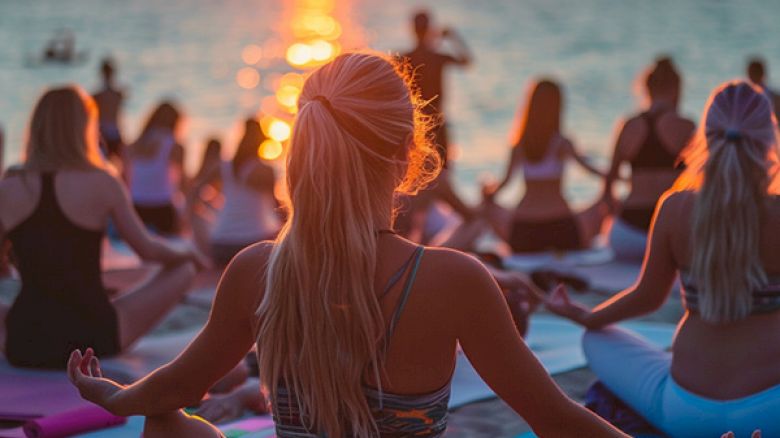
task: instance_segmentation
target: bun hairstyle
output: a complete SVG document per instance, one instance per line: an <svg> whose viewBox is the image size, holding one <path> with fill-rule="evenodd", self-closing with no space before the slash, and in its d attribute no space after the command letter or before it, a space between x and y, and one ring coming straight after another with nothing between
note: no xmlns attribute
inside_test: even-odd
<svg viewBox="0 0 780 438"><path fill-rule="evenodd" d="M258 345L261 380L272 401L277 398L277 390L283 386L294 394L306 429L333 437L378 435L377 426L361 389L368 376L380 385L381 355L385 325L374 285L377 245L377 224L385 224L392 211L394 193L413 194L435 178L440 168L439 158L429 140L428 123L419 110L420 102L411 92L407 76L390 60L379 55L354 53L341 55L312 73L303 86L287 158L288 220L277 238L267 266L265 296L258 309Z"/></svg>
<svg viewBox="0 0 780 438"><path fill-rule="evenodd" d="M694 209L693 252L691 273L698 287L700 312L703 319L716 323L735 321L746 317L751 311L753 291L766 285L767 279L759 255L760 229L766 197L778 180L777 164L778 152L777 122L774 117L771 104L761 90L744 81L726 82L714 90L705 107L702 125L685 157L686 170L676 184L677 189L693 189L699 192Z"/></svg>
<svg viewBox="0 0 780 438"><path fill-rule="evenodd" d="M681 78L671 58L669 57L659 57L656 61L653 67L646 73L645 84L648 95L651 100L664 96L672 97L676 106L678 100L681 86Z"/></svg>

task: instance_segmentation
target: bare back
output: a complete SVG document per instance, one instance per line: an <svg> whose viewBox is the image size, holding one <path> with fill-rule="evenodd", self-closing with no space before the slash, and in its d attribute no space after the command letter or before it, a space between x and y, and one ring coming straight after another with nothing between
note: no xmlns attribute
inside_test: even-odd
<svg viewBox="0 0 780 438"><path fill-rule="evenodd" d="M99 117L102 122L117 123L119 113L124 96L122 92L112 88L107 87L93 95L93 97L99 109Z"/></svg>
<svg viewBox="0 0 780 438"><path fill-rule="evenodd" d="M673 349L672 375L681 385L698 394L717 399L732 399L752 394L780 383L780 368L776 367L780 359L780 311L767 314L755 314L735 323L715 325L704 321L695 313L687 311L680 322ZM692 251L690 238L696 194L689 192L674 195L667 200L670 208L662 214L669 215L667 237L671 255L678 269L686 270L691 265ZM776 232L780 224L780 197L767 199L767 214L761 230L761 257L765 271L770 276L780 276L780 235Z"/></svg>

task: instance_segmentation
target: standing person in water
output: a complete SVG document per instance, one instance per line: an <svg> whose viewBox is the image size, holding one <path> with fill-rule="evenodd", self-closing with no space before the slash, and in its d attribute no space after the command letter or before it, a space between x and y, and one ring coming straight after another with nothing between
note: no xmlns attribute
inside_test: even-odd
<svg viewBox="0 0 780 438"><path fill-rule="evenodd" d="M562 183L565 161L573 159L587 170L600 177L605 176L590 165L577 151L570 140L563 135L561 127L562 103L562 94L559 84L547 79L542 79L532 85L527 104L522 114L504 178L496 185L482 189L485 196L484 212L498 235L508 243L515 252L535 252L549 250L572 250L588 248L594 238L600 231L603 222L609 212L606 202L600 201L580 213L573 213L562 194ZM508 211L494 202L494 196L511 181L518 168L522 169L526 190L524 196L515 209Z"/></svg>
<svg viewBox="0 0 780 438"><path fill-rule="evenodd" d="M432 186L429 191L412 200L404 228L421 227L431 202L437 199L449 204L466 222L474 218L474 211L461 200L453 189L448 172L451 166L448 160L449 148L448 126L445 116L445 97L444 72L450 66L466 67L472 63L472 54L462 38L453 28L443 28L438 36L433 31L429 14L423 10L414 15L413 22L416 44L414 50L401 55L414 72L413 86L425 103L422 109L423 113L431 118L433 124L432 137L442 161L444 169L439 178ZM438 38L452 43L455 54L447 54L437 50Z"/></svg>
<svg viewBox="0 0 780 438"><path fill-rule="evenodd" d="M780 367L776 366L780 355L780 229L780 185L777 128L771 105L761 89L739 80L717 87L705 106L701 128L686 159L687 167L675 189L662 198L650 232L650 246L637 284L591 310L570 301L563 288L557 289L547 303L549 309L588 328L582 344L591 369L611 391L670 438L714 437L726 430L735 431L738 437L748 437L754 429L760 429L765 436L780 436ZM612 324L652 312L664 304L678 275L681 279L683 303L686 311L678 325L671 353L664 352Z"/></svg>
<svg viewBox="0 0 780 438"><path fill-rule="evenodd" d="M0 240L11 240L21 276L22 289L8 312L4 325L7 330L5 354L11 364L26 367L62 368L72 349L90 347L106 356L112 356L126 349L155 326L181 299L190 286L195 273L195 266L204 257L190 247L173 247L147 233L133 208L123 184L107 170L99 152L96 105L80 88L70 86L47 91L38 102L32 116L23 164L7 173L0 183ZM163 267L142 284L120 293L114 299L108 296L101 280L100 262L102 242L109 219L115 226L119 233L144 260L161 263Z"/></svg>
<svg viewBox="0 0 780 438"><path fill-rule="evenodd" d="M194 184L190 197L193 202L202 188L219 180L225 203L217 213L216 221L207 238L210 242L210 254L217 265L224 267L242 249L256 242L274 239L282 225L276 212L277 203L274 196L275 174L272 167L259 159L257 152L258 146L266 139L259 123L254 117L245 121L244 134L231 161L222 162L215 166Z"/></svg>
<svg viewBox="0 0 780 438"><path fill-rule="evenodd" d="M780 96L773 89L768 86L766 69L764 60L758 57L752 57L748 63L746 71L748 79L755 85L756 85L763 89L773 106L776 118L780 119Z"/></svg>
<svg viewBox="0 0 780 438"><path fill-rule="evenodd" d="M179 218L175 203L177 197L184 192L181 188L186 186L186 177L184 173L184 147L176 141L177 129L181 116L179 111L171 102L163 102L157 106L150 116L139 138L128 147L127 164L130 191L135 208L144 223L154 231L164 235L176 235L180 229Z"/></svg>
<svg viewBox="0 0 780 438"><path fill-rule="evenodd" d="M102 81L102 88L92 96L97 105L99 114L99 124L100 134L103 141L102 145L104 154L110 161L117 161L121 159L123 146L124 146L119 126L120 113L124 97L124 91L117 87L114 80L116 70L114 61L110 58L104 58L101 63L100 70Z"/></svg>
<svg viewBox="0 0 780 438"><path fill-rule="evenodd" d="M623 125L618 136L604 190L606 199L612 199L612 188L614 180L618 178L620 168L623 163L629 163L631 168L631 190L628 196L623 200L610 232L610 244L618 259L639 263L644 256L649 228L658 199L673 183L679 174L678 157L692 136L695 129L694 123L678 114L678 104L681 92L681 78L670 58L660 58L645 74L644 79L649 105L645 111L628 119Z"/></svg>
<svg viewBox="0 0 780 438"><path fill-rule="evenodd" d="M186 416L179 408L197 403L214 382L236 365L253 345L257 346L261 381L271 403L278 437L441 437L445 433L450 387L458 343L489 385L542 436L555 437L625 437L621 433L565 396L524 343L513 324L504 297L488 271L477 260L453 250L421 247L392 233L395 194L411 194L435 177L440 165L407 84L389 61L371 54L344 54L312 73L302 89L287 162L289 218L275 242L263 242L247 248L232 260L221 280L210 319L199 335L177 359L128 387L101 377L100 365L93 352L74 352L68 365L70 377L85 398L119 415L147 415L144 437L222 437L210 424Z"/></svg>

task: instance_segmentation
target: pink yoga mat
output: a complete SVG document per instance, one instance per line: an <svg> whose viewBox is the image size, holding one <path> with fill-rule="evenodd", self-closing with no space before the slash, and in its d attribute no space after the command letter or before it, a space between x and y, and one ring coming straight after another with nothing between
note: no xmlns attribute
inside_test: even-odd
<svg viewBox="0 0 780 438"><path fill-rule="evenodd" d="M116 416L93 404L89 404L75 409L66 411L59 414L32 420L24 424L23 429L28 438L56 438L65 437L77 434L124 424L127 420L123 417Z"/></svg>

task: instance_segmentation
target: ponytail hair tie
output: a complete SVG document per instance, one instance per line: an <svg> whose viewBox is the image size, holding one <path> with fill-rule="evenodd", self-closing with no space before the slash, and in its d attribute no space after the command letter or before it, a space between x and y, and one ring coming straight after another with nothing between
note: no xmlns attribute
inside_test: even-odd
<svg viewBox="0 0 780 438"><path fill-rule="evenodd" d="M731 141L737 141L742 140L743 136L740 130L732 128L729 128L725 130L725 136L726 140Z"/></svg>

